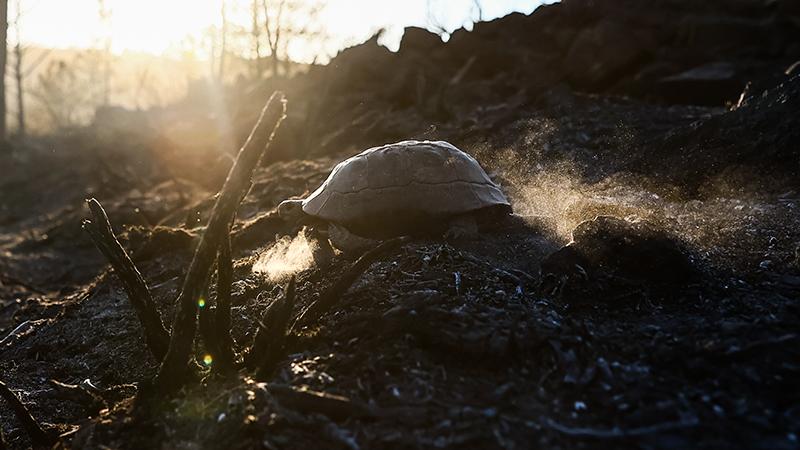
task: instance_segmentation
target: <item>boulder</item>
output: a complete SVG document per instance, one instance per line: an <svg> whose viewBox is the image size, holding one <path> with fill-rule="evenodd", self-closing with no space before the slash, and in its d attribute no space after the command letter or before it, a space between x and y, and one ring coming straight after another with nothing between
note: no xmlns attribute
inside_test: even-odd
<svg viewBox="0 0 800 450"><path fill-rule="evenodd" d="M411 52L429 52L441 46L443 42L440 36L422 28L416 27L409 27L405 29L400 45L399 52L402 55Z"/></svg>
<svg viewBox="0 0 800 450"><path fill-rule="evenodd" d="M713 62L662 78L656 83L655 93L660 99L673 103L714 106L721 106L736 100L742 91L746 83L745 79L738 73L736 67L728 62Z"/></svg>
<svg viewBox="0 0 800 450"><path fill-rule="evenodd" d="M621 77L633 72L640 65L649 58L655 45L654 40L649 34L632 30L624 24L609 19L605 19L593 26L579 32L572 43L563 62L563 69L569 81L578 88L604 89Z"/></svg>

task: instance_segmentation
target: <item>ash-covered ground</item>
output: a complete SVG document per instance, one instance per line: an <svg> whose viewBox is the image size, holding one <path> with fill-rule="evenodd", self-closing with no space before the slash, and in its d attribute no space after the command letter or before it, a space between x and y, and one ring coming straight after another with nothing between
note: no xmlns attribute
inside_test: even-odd
<svg viewBox="0 0 800 450"><path fill-rule="evenodd" d="M105 111L92 126L21 144L0 159L0 376L48 429L59 430L62 448L798 448L800 436L800 260L800 63L800 9L795 1L572 1L539 8L530 16L514 15L455 33L447 43L421 29L408 29L398 53L390 53L372 40L343 52L329 64L295 77L229 86L225 99L232 126L222 129L211 100L194 91L180 104L149 112ZM289 340L287 355L265 380L245 371L230 379L208 375L155 407L140 408L137 396L157 369L124 291L80 226L86 197L98 197L151 289L166 322L170 324L182 278L236 148L253 125L258 107L274 88L287 92L289 114L240 209L234 229L233 336L240 350L250 345L263 309L280 296L289 274L297 275L297 313L326 290L358 255L337 254L325 268L315 265L301 230L275 215L277 203L315 190L335 163L367 147L403 139L445 139L477 157L528 223L487 229L475 240L416 239L381 257L360 276L330 313ZM0 424L11 449L30 446L27 435L9 409L2 406ZM304 389L327 394L326 401L299 400L290 393Z"/></svg>

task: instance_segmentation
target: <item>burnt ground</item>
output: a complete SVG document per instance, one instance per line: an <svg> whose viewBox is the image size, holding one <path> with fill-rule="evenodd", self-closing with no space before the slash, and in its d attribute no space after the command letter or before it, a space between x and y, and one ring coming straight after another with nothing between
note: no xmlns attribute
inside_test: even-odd
<svg viewBox="0 0 800 450"><path fill-rule="evenodd" d="M336 162L364 147L403 138L445 138L476 156L508 193L517 212L529 218L530 225L486 229L477 240L415 239L372 264L328 315L290 339L286 357L264 381L245 371L230 380L209 375L146 409L138 403L158 365L145 349L139 324L121 287L80 227L85 196L100 198L169 322L184 270L231 159L224 139L204 141L209 105L195 92L181 105L145 113L120 112L116 123L103 114L93 126L23 143L0 159L0 375L40 421L64 434L59 447L81 448L798 448L800 436L800 321L800 188L798 184L800 79L790 68L800 57L800 13L792 2L687 2L674 0L648 3L570 1L456 32L447 44L420 30L409 30L398 54L390 54L370 41L299 77L230 88L227 98L235 115L233 141L249 128L261 94L280 86L289 96L289 117L240 210L233 234L235 264L233 331L239 350L250 345L263 308L281 295L284 283L252 270L260 254L300 231L277 218L273 210L281 200L313 191ZM574 227L597 216L614 216L630 224L647 222L668 245L668 252L631 236L594 254L586 274L571 274L561 289L547 290L542 263L571 240ZM298 266L298 311L318 297L357 255L337 254L329 266ZM11 448L29 447L28 438L8 409L1 407L0 425ZM290 387L339 396L328 402L291 401ZM691 277L670 277L685 263L691 267ZM51 382L88 386L97 396ZM614 241L612 232L597 239L601 245ZM680 251L681 264L666 256Z"/></svg>

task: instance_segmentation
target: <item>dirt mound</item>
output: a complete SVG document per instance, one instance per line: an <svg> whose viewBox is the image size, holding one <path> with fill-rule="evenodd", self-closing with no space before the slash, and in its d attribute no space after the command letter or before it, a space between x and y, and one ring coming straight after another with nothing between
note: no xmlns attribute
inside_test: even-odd
<svg viewBox="0 0 800 450"><path fill-rule="evenodd" d="M588 302L607 302L620 304L632 295L644 294L653 297L670 297L694 280L698 280L699 268L693 266L687 249L654 224L640 220L632 222L609 216L599 216L581 223L572 231L572 241L558 251L548 256L542 263L541 273L543 278L540 288L542 293L576 304L584 304Z"/></svg>
<svg viewBox="0 0 800 450"><path fill-rule="evenodd" d="M800 152L797 145L800 135L794 116L800 108L800 74L792 77L786 77L778 84L760 92L747 89L741 94L741 99L733 109L724 113L671 131L659 146L659 153L665 154L664 167L676 166L692 168L680 174L682 184L687 186L704 180L727 179L727 187L733 189L760 184L759 189L785 189L787 185L797 187L798 174L800 170Z"/></svg>

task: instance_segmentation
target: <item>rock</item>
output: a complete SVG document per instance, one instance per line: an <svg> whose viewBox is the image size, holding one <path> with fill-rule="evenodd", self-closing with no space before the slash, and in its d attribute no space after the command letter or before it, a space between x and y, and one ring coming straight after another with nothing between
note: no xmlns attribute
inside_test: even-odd
<svg viewBox="0 0 800 450"><path fill-rule="evenodd" d="M716 106L721 106L728 102L735 101L742 91L746 82L738 73L733 64L726 62L713 62L676 74L662 78L656 84L656 91L661 99L673 103Z"/></svg>
<svg viewBox="0 0 800 450"><path fill-rule="evenodd" d="M711 55L717 52L726 52L739 49L751 45L755 42L763 42L769 38L771 31L769 26L765 21L733 16L717 15L692 16L682 20L679 26L678 38L680 42L692 48L704 51Z"/></svg>
<svg viewBox="0 0 800 450"><path fill-rule="evenodd" d="M698 184L708 179L709 174L722 174L734 176L741 187L770 189L770 185L780 186L782 181L796 180L800 165L800 148L796 145L800 137L800 129L797 125L796 115L800 107L800 74L790 77L783 77L782 82L766 90L748 88L735 109L707 118L674 130L661 142L656 144L656 150L666 155L664 159L646 169L653 173L658 173L673 167L684 167L683 172L672 179L674 183L680 184L690 189L699 188ZM793 181L783 186L797 184Z"/></svg>
<svg viewBox="0 0 800 450"><path fill-rule="evenodd" d="M784 17L790 17L796 20L800 20L800 3L795 0L773 0L771 3L774 5L778 14Z"/></svg>
<svg viewBox="0 0 800 450"><path fill-rule="evenodd" d="M632 222L608 216L599 216L594 219L582 222L574 229L572 242L546 259L542 264L542 274L573 275L583 269L591 280L600 276L608 275L647 285L655 284L673 287L684 286L695 277L696 272L684 250L676 241L650 223L644 221Z"/></svg>
<svg viewBox="0 0 800 450"><path fill-rule="evenodd" d="M800 276L790 275L786 274L781 276L779 281L783 285L790 288L796 289L800 289Z"/></svg>
<svg viewBox="0 0 800 450"><path fill-rule="evenodd" d="M794 253L794 259L793 263L796 269L800 270L800 243L798 243L795 248Z"/></svg>
<svg viewBox="0 0 800 450"><path fill-rule="evenodd" d="M576 87L601 89L608 86L619 78L631 72L650 56L654 44L653 40L648 34L638 33L625 27L621 23L606 19L594 26L580 31L574 40L564 60L563 67L567 77Z"/></svg>
<svg viewBox="0 0 800 450"><path fill-rule="evenodd" d="M396 56L378 42L381 34L376 34L363 44L343 50L330 62L330 67L334 68L328 76L332 78L328 81L334 89L345 90L364 89L364 85L379 82L385 82L386 69L396 65Z"/></svg>
<svg viewBox="0 0 800 450"><path fill-rule="evenodd" d="M800 60L798 60L791 64L785 71L785 75L790 76L800 73Z"/></svg>
<svg viewBox="0 0 800 450"><path fill-rule="evenodd" d="M406 28L400 44L399 53L402 54L410 52L428 52L442 45L442 40L440 36L422 28L413 27Z"/></svg>

